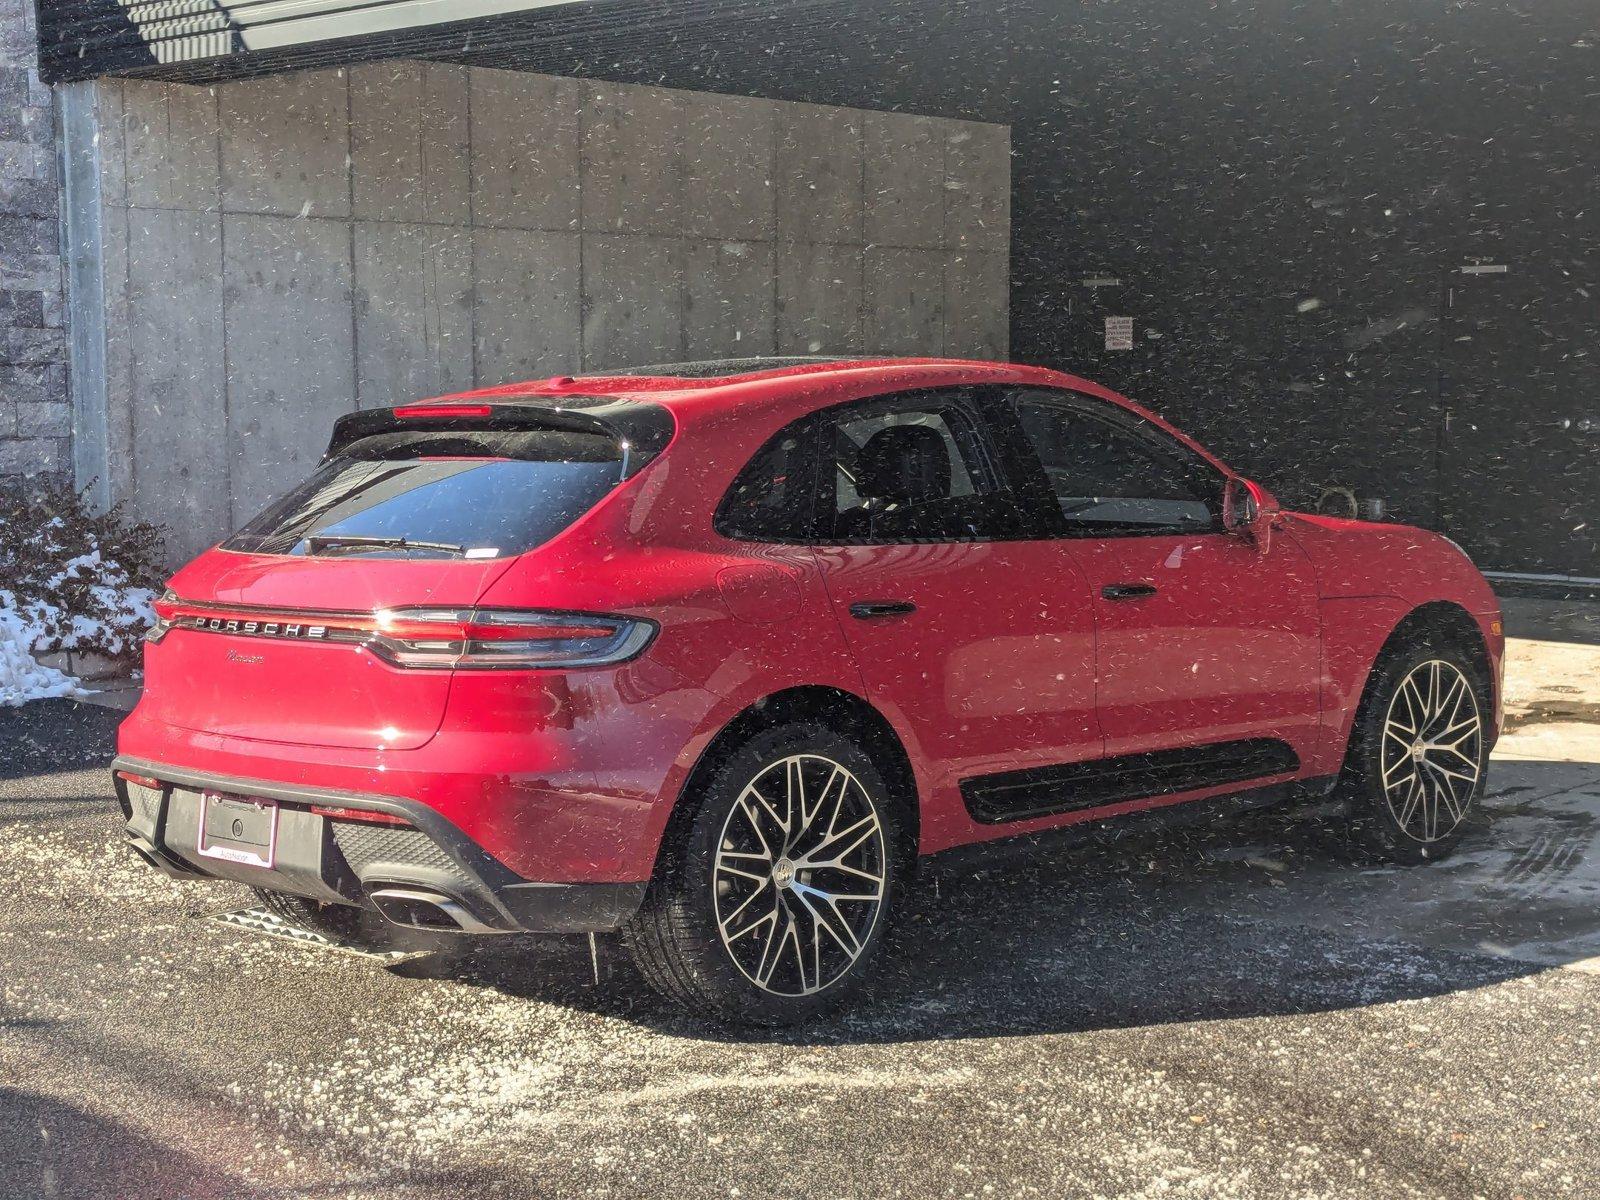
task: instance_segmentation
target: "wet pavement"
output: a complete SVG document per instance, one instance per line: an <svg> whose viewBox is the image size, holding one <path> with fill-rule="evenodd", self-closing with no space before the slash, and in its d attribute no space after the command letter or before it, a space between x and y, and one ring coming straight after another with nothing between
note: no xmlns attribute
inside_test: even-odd
<svg viewBox="0 0 1600 1200"><path fill-rule="evenodd" d="M1475 828L1452 860L1423 869L1376 868L1351 856L1333 823L1304 814L1258 814L1242 824L1053 850L1046 859L965 876L942 871L918 883L881 986L853 1011L808 1030L754 1035L700 1025L646 992L617 947L602 940L599 986L583 941L505 941L384 964L267 937L206 918L249 900L229 886L180 884L152 875L121 848L102 762L116 714L52 702L0 715L0 720L0 1196L886 1196L1588 1197L1600 1193L1600 717L1600 613L1593 607L1508 604L1510 724Z"/></svg>

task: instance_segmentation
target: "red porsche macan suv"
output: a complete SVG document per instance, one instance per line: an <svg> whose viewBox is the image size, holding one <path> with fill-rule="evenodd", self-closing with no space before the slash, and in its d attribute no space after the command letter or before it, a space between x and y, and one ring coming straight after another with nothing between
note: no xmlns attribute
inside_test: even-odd
<svg viewBox="0 0 1600 1200"><path fill-rule="evenodd" d="M851 993L867 973L919 855L1220 796L1260 800L1292 789L1341 795L1352 830L1377 851L1406 862L1441 856L1460 837L1499 727L1502 630L1496 598L1456 546L1420 529L1291 513L1160 419L1086 379L1020 366L941 360L745 360L530 382L340 417L316 474L173 578L148 641L143 700L121 728L114 776L132 848L164 872L250 883L280 914L335 932L366 907L398 925L464 932L618 930L648 981L693 1009L768 1024L801 1019Z"/></svg>

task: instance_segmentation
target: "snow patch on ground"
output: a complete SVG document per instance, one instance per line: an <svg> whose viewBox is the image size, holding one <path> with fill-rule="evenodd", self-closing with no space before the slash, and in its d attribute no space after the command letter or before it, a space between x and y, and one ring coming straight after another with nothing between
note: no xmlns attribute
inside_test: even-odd
<svg viewBox="0 0 1600 1200"><path fill-rule="evenodd" d="M40 664L33 656L33 648L41 636L40 625L34 614L20 611L14 593L0 588L0 706L16 706L32 700L76 695L80 692L76 681L57 669Z"/></svg>

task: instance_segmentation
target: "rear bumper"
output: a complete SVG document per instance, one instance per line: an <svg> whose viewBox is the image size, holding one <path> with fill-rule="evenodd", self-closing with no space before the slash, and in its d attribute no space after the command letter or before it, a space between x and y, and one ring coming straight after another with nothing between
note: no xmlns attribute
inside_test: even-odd
<svg viewBox="0 0 1600 1200"><path fill-rule="evenodd" d="M551 883L522 878L438 812L420 801L210 773L124 755L115 760L112 768L160 781L159 790L131 783L114 774L116 793L126 819L125 837L131 848L149 864L175 877L226 879L318 900L376 908L387 915L417 908L417 897L434 897L433 906L452 917L456 931L475 933L520 932L580 933L615 929L636 912L643 898L646 882ZM271 869L201 856L197 848L201 794L206 791L269 799L279 802L276 849ZM404 818L410 826L332 819L313 812L312 804L380 812Z"/></svg>

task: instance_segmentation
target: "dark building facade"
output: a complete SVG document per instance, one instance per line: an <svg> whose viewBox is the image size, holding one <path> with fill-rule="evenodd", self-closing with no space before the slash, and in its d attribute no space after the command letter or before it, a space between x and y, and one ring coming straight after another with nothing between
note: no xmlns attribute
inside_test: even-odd
<svg viewBox="0 0 1600 1200"><path fill-rule="evenodd" d="M1152 405L1296 505L1350 506L1446 531L1489 569L1532 576L1600 578L1600 280L1595 279L1600 208L1592 198L1600 125L1600 10L1585 0L1520 5L1500 0L1247 0L1194 4L1174 0L945 2L700 0L561 4L466 0L461 4L237 3L40 2L40 71L56 84L113 74L199 82L359 61L404 58L987 122L1011 127L1010 355L1092 376ZM1131 348L1108 348L1106 318L1132 318Z"/></svg>

